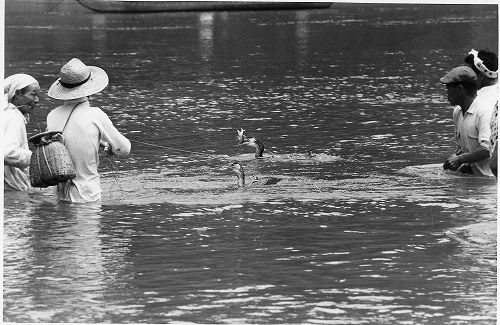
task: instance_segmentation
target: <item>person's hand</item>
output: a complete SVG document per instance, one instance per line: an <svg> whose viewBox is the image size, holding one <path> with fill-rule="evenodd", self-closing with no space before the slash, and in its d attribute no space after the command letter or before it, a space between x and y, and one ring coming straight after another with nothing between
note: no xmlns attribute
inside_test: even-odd
<svg viewBox="0 0 500 325"><path fill-rule="evenodd" d="M447 159L443 165L443 169L449 169L454 171L458 169L461 165L462 163L460 159L460 156L454 155Z"/></svg>
<svg viewBox="0 0 500 325"><path fill-rule="evenodd" d="M104 148L103 149L103 152L109 155L113 155L113 151L111 146L108 142L100 140L100 147Z"/></svg>
<svg viewBox="0 0 500 325"><path fill-rule="evenodd" d="M52 141L58 141L63 142L63 138L61 133L56 133L52 135L51 138Z"/></svg>
<svg viewBox="0 0 500 325"><path fill-rule="evenodd" d="M62 142L62 137L61 133L54 133L54 134L43 136L40 139L39 145L43 145L42 146L50 144L51 142L58 141Z"/></svg>
<svg viewBox="0 0 500 325"><path fill-rule="evenodd" d="M108 155L110 156L114 154L113 150L112 149L111 145L108 144L108 146L104 148L104 152Z"/></svg>
<svg viewBox="0 0 500 325"><path fill-rule="evenodd" d="M39 143L37 143L41 146L44 146L50 143L50 141L45 137L41 137Z"/></svg>

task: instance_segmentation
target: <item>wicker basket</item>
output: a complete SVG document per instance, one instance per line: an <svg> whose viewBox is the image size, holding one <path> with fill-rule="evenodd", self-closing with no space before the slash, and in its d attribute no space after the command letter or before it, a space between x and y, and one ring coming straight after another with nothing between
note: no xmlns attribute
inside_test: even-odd
<svg viewBox="0 0 500 325"><path fill-rule="evenodd" d="M45 187L57 185L59 183L76 177L75 169L68 151L64 144L61 141L62 139L60 131L51 131L38 134L30 138L28 141L34 144L34 148L30 163L30 182L33 187Z"/></svg>

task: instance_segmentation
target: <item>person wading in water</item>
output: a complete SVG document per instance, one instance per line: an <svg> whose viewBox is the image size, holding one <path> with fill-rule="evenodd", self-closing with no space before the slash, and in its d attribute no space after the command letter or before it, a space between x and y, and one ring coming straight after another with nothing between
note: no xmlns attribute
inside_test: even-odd
<svg viewBox="0 0 500 325"><path fill-rule="evenodd" d="M108 77L105 71L98 67L86 65L77 58L73 58L61 68L59 79L53 83L48 92L49 96L55 99L64 100L64 104L51 111L47 117L47 131L60 131L64 129L62 136L75 168L76 178L57 184L57 195L59 200L80 203L99 201L101 197L100 177L98 172L99 158L99 149L102 145L107 148L108 153L123 157L129 156L131 148L130 141L117 130L106 113L99 108L91 106L88 97L101 91L108 85Z"/></svg>
<svg viewBox="0 0 500 325"><path fill-rule="evenodd" d="M4 114L2 120L4 156L4 191L26 191L31 188L28 173L32 152L29 150L27 137L26 126L29 116L39 101L39 97L40 87L38 81L28 74L19 73L8 77L4 81L4 94L5 98L4 109Z"/></svg>
<svg viewBox="0 0 500 325"><path fill-rule="evenodd" d="M443 169L457 170L463 173L470 173L475 175L494 176L490 168L490 152L491 146L490 139L491 131L490 124L493 108L489 107L485 101L477 96L477 78L476 73L469 67L465 66L461 66L453 69L439 80L446 86L448 99L451 105L458 105L453 112L453 118L455 129L455 140L458 146L455 154L448 158L443 165Z"/></svg>
<svg viewBox="0 0 500 325"><path fill-rule="evenodd" d="M465 63L474 70L478 78L478 87L477 96L484 99L486 101L486 105L493 107L493 114L491 120L491 125L492 133L490 138L492 154L490 165L492 171L495 176L497 176L497 163L498 147L497 143L498 139L497 127L498 103L498 57L494 52L486 50L477 51L472 49L465 58Z"/></svg>

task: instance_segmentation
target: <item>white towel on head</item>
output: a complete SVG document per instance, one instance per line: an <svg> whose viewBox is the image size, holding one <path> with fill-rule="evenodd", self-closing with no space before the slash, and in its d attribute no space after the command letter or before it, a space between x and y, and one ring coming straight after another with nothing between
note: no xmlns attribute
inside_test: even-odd
<svg viewBox="0 0 500 325"><path fill-rule="evenodd" d="M15 94L16 91L24 88L28 86L33 83L37 83L37 80L28 74L21 73L19 74L15 74L8 77L4 80L4 96L8 103L10 103ZM4 110L7 106L5 102L1 104L4 105Z"/></svg>

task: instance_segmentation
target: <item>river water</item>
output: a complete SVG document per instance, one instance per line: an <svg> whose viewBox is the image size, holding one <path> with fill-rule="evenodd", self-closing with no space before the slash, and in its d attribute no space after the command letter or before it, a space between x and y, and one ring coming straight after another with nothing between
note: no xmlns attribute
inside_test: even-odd
<svg viewBox="0 0 500 325"><path fill-rule="evenodd" d="M114 124L133 142L130 158L113 160L101 156L103 199L98 205L58 204L51 189L35 189L28 194L4 194L3 289L3 320L11 322L213 323L394 324L494 324L496 320L496 221L497 179L459 176L442 172L440 165L453 151L451 110L439 78L460 63L471 48L498 48L498 7L489 5L334 4L330 9L136 14L100 14L91 12L70 1L7 1L5 23L5 75L23 71L36 76L45 92L58 75L60 67L73 56L106 69L111 84L90 101L107 112ZM240 161L249 183L254 176L273 176L282 180L274 185L253 184L240 189L230 164ZM263 159L254 159L253 148L235 145L238 128L260 139L266 147ZM43 129L46 114L59 103L44 95L36 116ZM33 119L27 125L29 136L39 132Z"/></svg>

